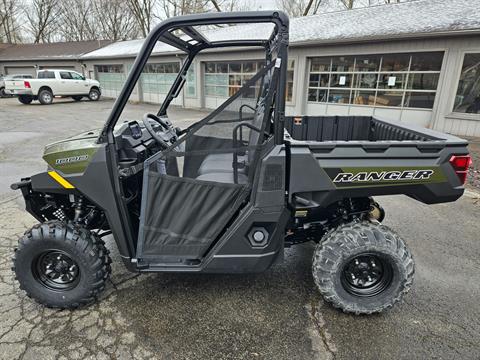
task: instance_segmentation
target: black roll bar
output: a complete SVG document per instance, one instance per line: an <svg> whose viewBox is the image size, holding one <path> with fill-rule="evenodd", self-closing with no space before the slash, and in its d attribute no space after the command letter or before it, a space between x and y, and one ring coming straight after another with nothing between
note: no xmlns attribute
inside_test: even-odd
<svg viewBox="0 0 480 360"><path fill-rule="evenodd" d="M259 11L257 12L245 12L211 13L180 16L175 17L165 20L154 28L147 37L139 53L127 78L124 86L114 104L113 108L101 133L98 139L99 143L109 142L113 144L114 141L112 132L131 94L156 43L161 39L190 55L195 55L200 51L207 48L234 46L267 46L268 41L264 40L229 41L209 42L199 41L200 37L194 34L198 43L193 45L177 37L169 32L178 29L187 29L190 28L197 32L192 26L250 23L273 23L276 25L273 33L281 35L285 50L288 44L288 28L289 20L287 15L280 11ZM285 51L278 55L287 56L287 52ZM275 102L278 108L279 103Z"/></svg>

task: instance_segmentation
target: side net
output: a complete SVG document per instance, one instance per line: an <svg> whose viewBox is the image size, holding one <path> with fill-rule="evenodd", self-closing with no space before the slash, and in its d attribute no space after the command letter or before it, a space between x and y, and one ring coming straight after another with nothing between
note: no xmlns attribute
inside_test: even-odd
<svg viewBox="0 0 480 360"><path fill-rule="evenodd" d="M252 78L233 96L209 116L187 129L185 135L170 148L154 155L145 162L142 207L137 256L144 259L153 258L200 259L205 253L239 209L248 200L258 155L270 128L271 105L267 99L272 99L272 90L273 64L269 64Z"/></svg>

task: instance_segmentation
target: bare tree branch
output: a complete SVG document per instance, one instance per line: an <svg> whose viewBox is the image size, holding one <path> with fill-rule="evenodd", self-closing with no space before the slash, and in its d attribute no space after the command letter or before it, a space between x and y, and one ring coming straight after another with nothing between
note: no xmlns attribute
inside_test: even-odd
<svg viewBox="0 0 480 360"><path fill-rule="evenodd" d="M219 12L221 12L222 11L216 0L211 0L211 2L215 9Z"/></svg>
<svg viewBox="0 0 480 360"><path fill-rule="evenodd" d="M127 4L122 0L111 0L107 1L101 0L94 0L93 4L95 11L95 22L99 28L100 39L107 39L116 41L119 40L125 40L135 38L138 36L138 31L135 25L135 21Z"/></svg>
<svg viewBox="0 0 480 360"><path fill-rule="evenodd" d="M58 25L56 21L59 14L58 0L32 0L29 5L24 9L24 14L27 19L27 31L33 39L33 43L50 42L56 30Z"/></svg>
<svg viewBox="0 0 480 360"><path fill-rule="evenodd" d="M15 43L21 41L20 31L21 27L18 18L21 11L18 0L0 0L0 42Z"/></svg>
<svg viewBox="0 0 480 360"><path fill-rule="evenodd" d="M287 12L290 16L295 17L313 15L317 13L322 2L322 0L277 0L277 4L283 11Z"/></svg>
<svg viewBox="0 0 480 360"><path fill-rule="evenodd" d="M145 37L147 36L151 29L152 21L154 17L155 0L128 0L127 3L135 19L137 27L142 36Z"/></svg>

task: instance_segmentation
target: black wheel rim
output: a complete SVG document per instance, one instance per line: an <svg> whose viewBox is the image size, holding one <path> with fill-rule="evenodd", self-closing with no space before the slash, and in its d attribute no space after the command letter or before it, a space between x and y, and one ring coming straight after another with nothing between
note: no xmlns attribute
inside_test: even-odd
<svg viewBox="0 0 480 360"><path fill-rule="evenodd" d="M48 250L38 256L32 265L32 269L35 279L44 286L52 290L61 291L65 291L70 290L77 286L80 279L80 272L78 264L65 252L60 250Z"/></svg>
<svg viewBox="0 0 480 360"><path fill-rule="evenodd" d="M393 271L392 266L388 260L376 254L368 253L362 253L350 258L346 263L342 271L341 280L344 289L350 294L363 297L372 297L381 293L387 289L392 282L393 276Z"/></svg>

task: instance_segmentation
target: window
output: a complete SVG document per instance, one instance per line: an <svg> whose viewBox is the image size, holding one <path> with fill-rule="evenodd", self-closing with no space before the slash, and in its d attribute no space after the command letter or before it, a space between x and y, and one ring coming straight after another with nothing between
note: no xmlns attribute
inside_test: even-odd
<svg viewBox="0 0 480 360"><path fill-rule="evenodd" d="M110 65L96 65L95 67L97 74L97 78L102 88L102 92L105 96L110 97L114 97L118 96L121 90L126 79L124 70L123 65L115 64Z"/></svg>
<svg viewBox="0 0 480 360"><path fill-rule="evenodd" d="M324 57L310 58L310 65L308 93L308 101L341 104L414 108L433 108L443 57L443 52L428 52L430 53L395 54Z"/></svg>
<svg viewBox="0 0 480 360"><path fill-rule="evenodd" d="M97 72L102 73L123 73L123 65L117 65L119 64L115 65L96 65Z"/></svg>
<svg viewBox="0 0 480 360"><path fill-rule="evenodd" d="M72 79L77 80L84 80L84 77L81 75L77 73L73 72L71 73Z"/></svg>
<svg viewBox="0 0 480 360"><path fill-rule="evenodd" d="M286 101L288 102L292 102L293 100L293 94L294 74L294 60L289 58L288 63L287 72L286 93Z"/></svg>
<svg viewBox="0 0 480 360"><path fill-rule="evenodd" d="M72 80L72 74L69 72L60 72L60 75L61 79L65 79Z"/></svg>
<svg viewBox="0 0 480 360"><path fill-rule="evenodd" d="M33 77L32 75L24 74L20 75L14 75L10 78L15 79L32 79Z"/></svg>
<svg viewBox="0 0 480 360"><path fill-rule="evenodd" d="M205 65L205 95L215 97L229 97L233 95L251 78L264 66L264 61L245 61L243 62L207 62ZM252 91L251 97L255 97L255 95Z"/></svg>
<svg viewBox="0 0 480 360"><path fill-rule="evenodd" d="M480 114L480 53L468 53L470 54L465 54L459 82L453 110L455 112Z"/></svg>
<svg viewBox="0 0 480 360"><path fill-rule="evenodd" d="M196 97L196 80L195 67L195 63L192 63L186 75L186 96L188 97L192 97L192 98Z"/></svg>
<svg viewBox="0 0 480 360"><path fill-rule="evenodd" d="M141 79L142 90L147 93L159 94L167 94L176 78L180 70L180 62L171 62L169 63L150 63L146 64L142 74Z"/></svg>
<svg viewBox="0 0 480 360"><path fill-rule="evenodd" d="M52 71L42 71L38 73L38 78L41 79L55 79L55 73Z"/></svg>

